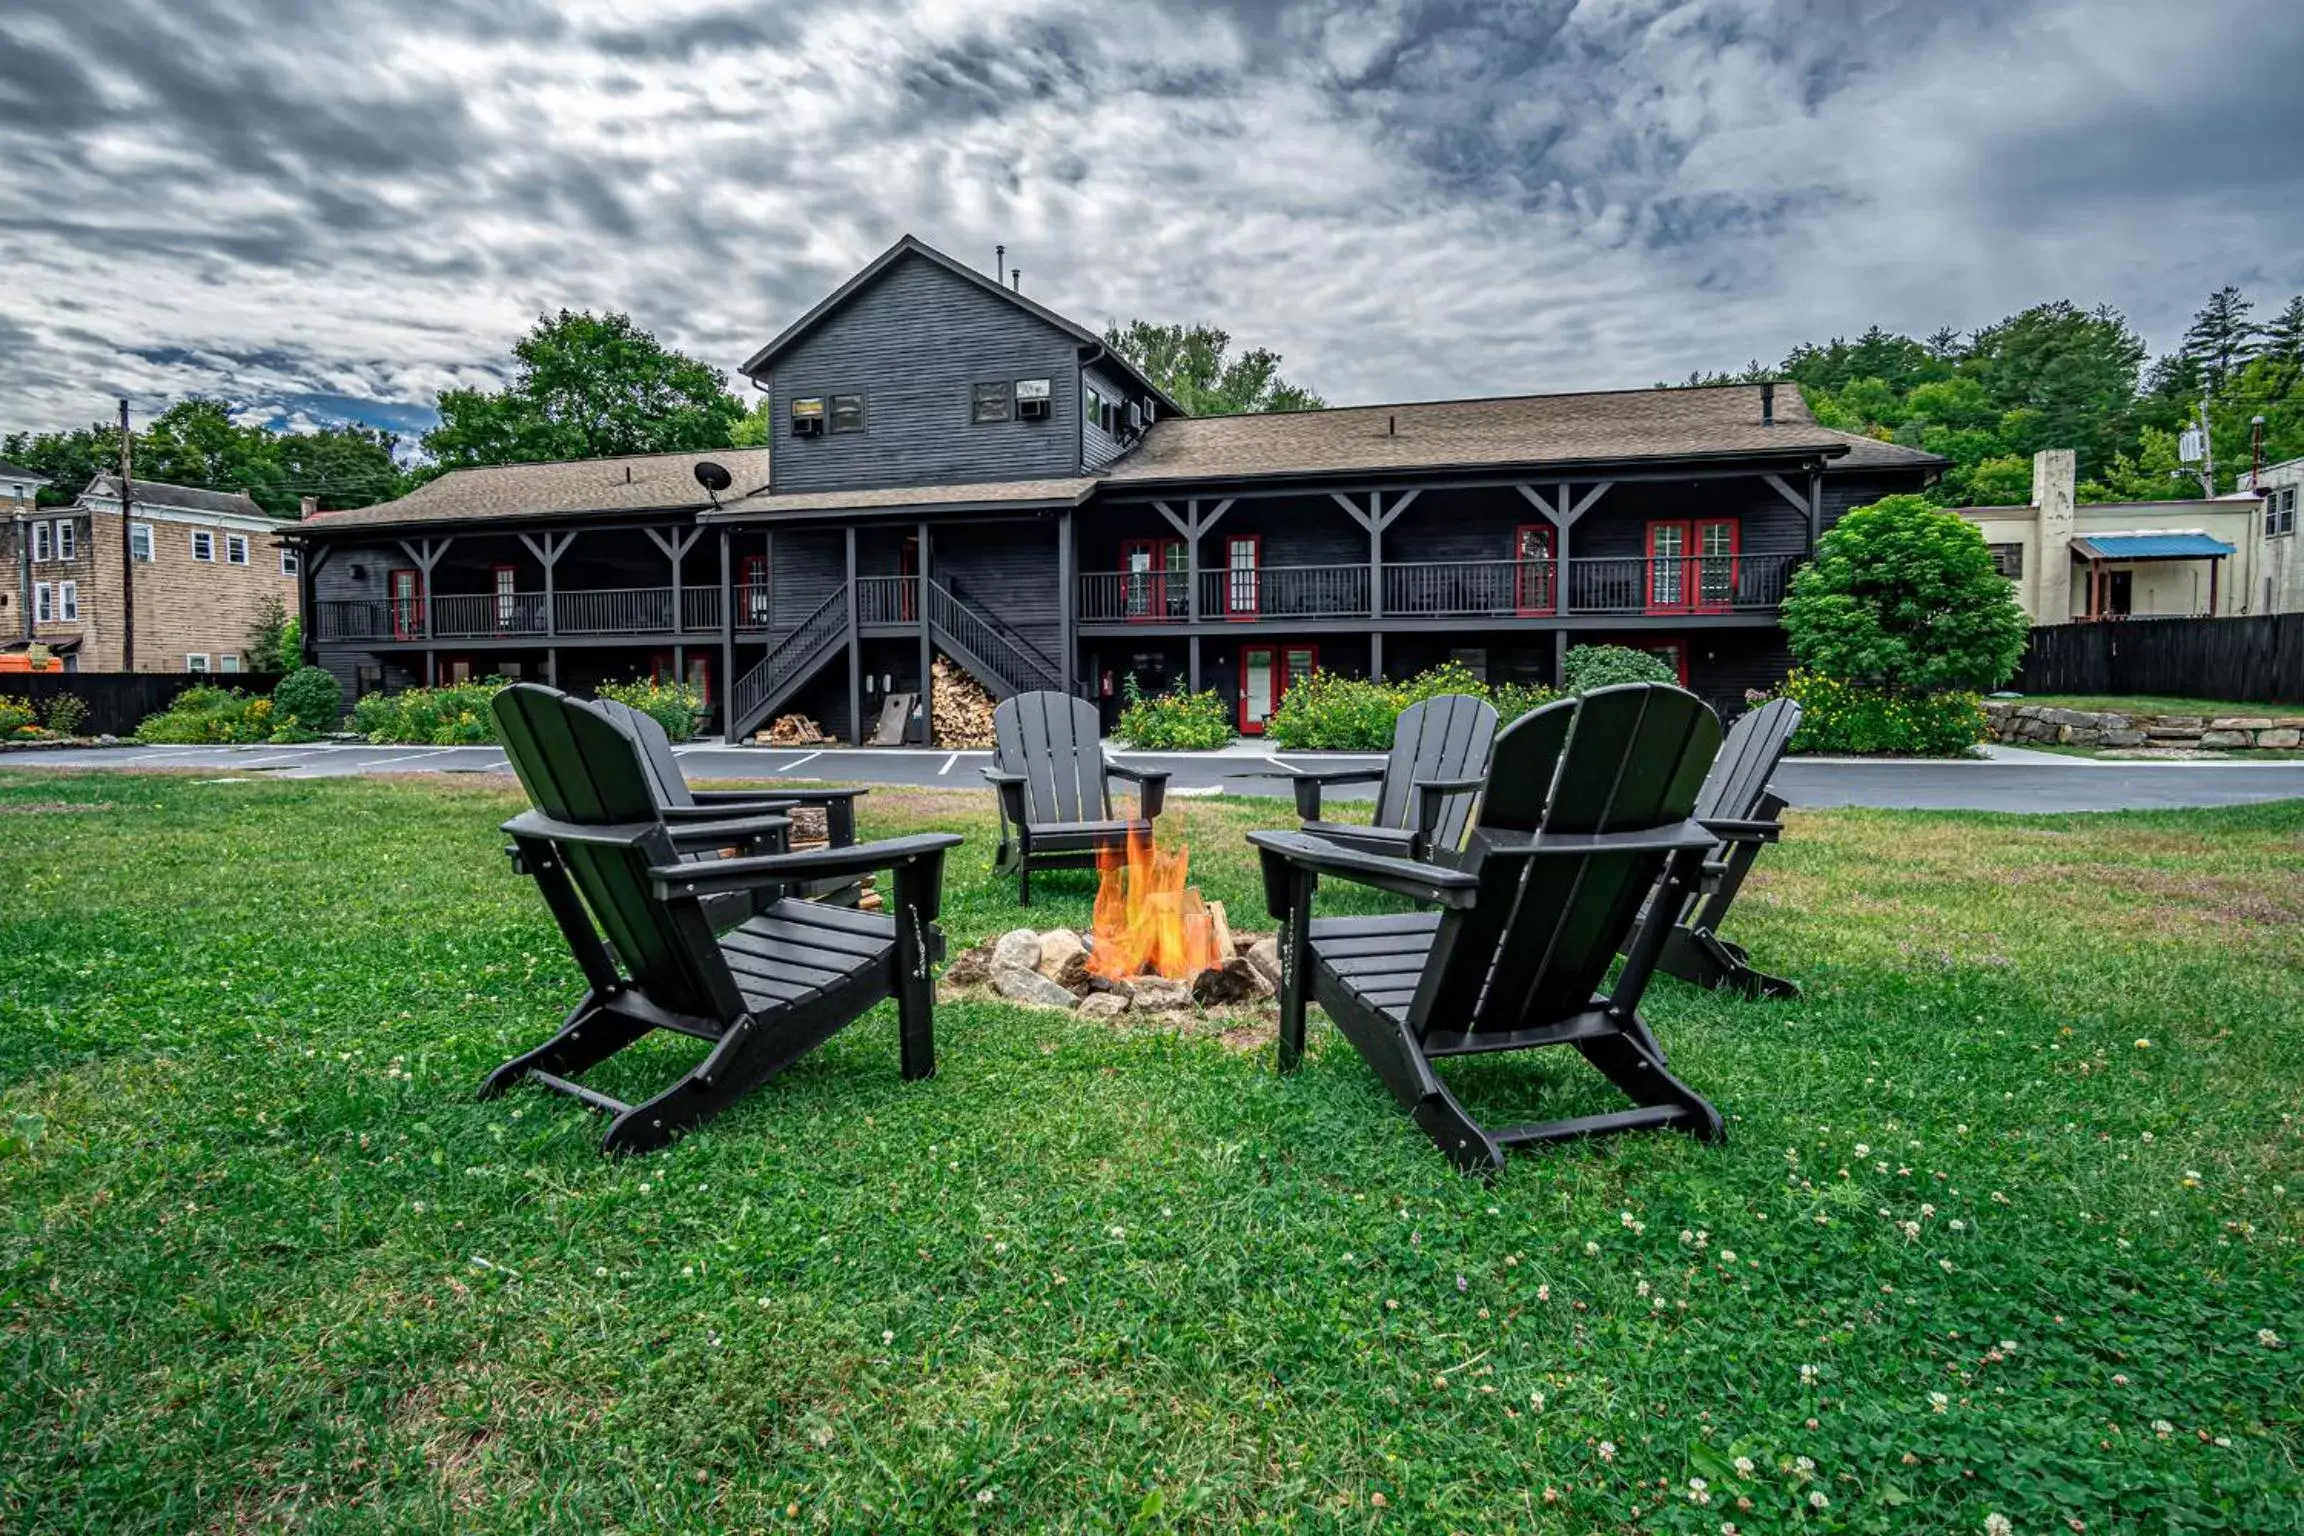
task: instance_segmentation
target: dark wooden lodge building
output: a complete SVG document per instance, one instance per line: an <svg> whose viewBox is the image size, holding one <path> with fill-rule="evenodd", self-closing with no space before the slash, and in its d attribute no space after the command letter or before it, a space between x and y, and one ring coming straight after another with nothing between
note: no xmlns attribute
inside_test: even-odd
<svg viewBox="0 0 2304 1536"><path fill-rule="evenodd" d="M1524 396L1192 419L1088 330L964 264L906 237L756 353L742 370L772 398L772 448L459 470L381 507L318 515L301 525L308 642L355 692L500 672L576 688L652 672L701 682L720 728L744 736L780 713L803 711L846 740L890 692L923 693L932 655L946 653L1000 696L1043 687L1083 692L1116 713L1123 685L1217 689L1254 734L1290 680L1314 669L1397 677L1455 657L1491 680L1553 681L1568 645L1608 640L1663 654L1696 692L1731 707L1788 666L1776 612L1790 574L1842 511L1928 482L1943 466L1935 456L1818 426L1792 384ZM694 477L702 459L726 469L734 484L714 497Z"/></svg>

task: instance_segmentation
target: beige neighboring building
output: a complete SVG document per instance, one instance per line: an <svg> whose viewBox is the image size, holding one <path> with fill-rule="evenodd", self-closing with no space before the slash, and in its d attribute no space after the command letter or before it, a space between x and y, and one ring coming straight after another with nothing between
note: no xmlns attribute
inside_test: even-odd
<svg viewBox="0 0 2304 1536"><path fill-rule="evenodd" d="M2079 504L2076 498L2076 460L2072 450L2048 450L2035 455L2033 501L2028 506L1960 508L1958 514L1978 527L2002 572L2016 582L2021 602L2035 625L2128 618L2228 616L2285 611L2298 605L2273 606L2280 594L2267 579L2294 540L2266 537L2265 499L2252 490L2207 500Z"/></svg>
<svg viewBox="0 0 2304 1536"><path fill-rule="evenodd" d="M249 496L135 480L128 549L133 572L134 672L243 672L248 639L268 596L277 595L292 616L298 606L297 553L279 538L294 523L268 516ZM28 498L7 499L8 535L0 552L0 594L5 594L5 649L19 651L41 643L71 671L123 671L123 541L118 480L101 475L70 506L39 507ZM0 496L16 484L0 465Z"/></svg>
<svg viewBox="0 0 2304 1536"><path fill-rule="evenodd" d="M2251 472L2241 484L2262 497L2262 552L2257 578L2259 605L2256 612L2304 612L2304 555L2299 555L2298 530L2300 503L2304 503L2304 458L2295 458Z"/></svg>

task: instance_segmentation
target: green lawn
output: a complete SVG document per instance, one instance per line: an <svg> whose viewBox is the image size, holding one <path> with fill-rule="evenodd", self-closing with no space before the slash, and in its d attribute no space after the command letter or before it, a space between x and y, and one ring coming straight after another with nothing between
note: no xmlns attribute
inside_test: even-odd
<svg viewBox="0 0 2304 1536"><path fill-rule="evenodd" d="M2083 711L2179 716L2230 717L2284 716L2304 711L2304 704L2237 703L2173 696L2137 695L2028 694L2010 702Z"/></svg>
<svg viewBox="0 0 2304 1536"><path fill-rule="evenodd" d="M538 899L498 852L512 794L483 780L231 782L11 771L0 790L0 1532L1074 1530L1976 1532L1998 1511L2020 1532L2295 1531L2304 1502L2304 1227L2302 806L2082 818L1806 813L1764 861L1739 915L1760 963L1808 982L1803 1003L1752 1006L1660 982L1650 1012L1680 1071L1731 1116L1725 1148L1659 1135L1520 1157L1493 1186L1457 1178L1324 1024L1298 1077L1223 1041L969 1004L939 1010L940 1076L903 1084L885 1009L675 1151L614 1165L594 1154L600 1122L541 1092L475 1104L482 1073L551 1028L577 984ZM969 834L948 876L948 927L961 943L1014 924L981 795L874 792L867 830L944 826ZM1280 818L1278 802L1187 801L1172 812L1211 894L1257 911L1241 830ZM1493 1118L1604 1103L1572 1056L1451 1069ZM1049 877L1038 918L1085 917L1087 878Z"/></svg>

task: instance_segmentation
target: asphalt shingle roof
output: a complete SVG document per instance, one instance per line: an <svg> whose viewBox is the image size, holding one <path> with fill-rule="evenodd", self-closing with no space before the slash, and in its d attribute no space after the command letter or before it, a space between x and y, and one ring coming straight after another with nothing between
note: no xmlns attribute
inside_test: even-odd
<svg viewBox="0 0 2304 1536"><path fill-rule="evenodd" d="M1829 456L1837 467L1928 467L1946 462L1934 455L1819 426L1795 386L1776 386L1776 422L1763 426L1760 385L1744 385L1524 396L1336 408L1313 411L1162 420L1108 477L1114 485L1147 482L1512 465L1563 465L1657 458L1814 453Z"/></svg>
<svg viewBox="0 0 2304 1536"><path fill-rule="evenodd" d="M910 487L885 487L853 490L786 494L764 493L725 503L719 514L707 513L705 517L746 517L782 513L819 513L828 511L990 506L1012 506L1022 504L1076 506L1101 482L1093 477L1063 477L1016 481L955 483Z"/></svg>
<svg viewBox="0 0 2304 1536"><path fill-rule="evenodd" d="M267 518L273 516L244 492L224 492L132 478L133 503L143 507ZM116 501L119 495L117 475L99 475L91 478L82 495Z"/></svg>
<svg viewBox="0 0 2304 1536"><path fill-rule="evenodd" d="M362 508L318 513L300 526L320 531L359 527L579 515L597 513L682 511L710 505L710 497L694 477L694 466L707 460L723 466L734 480L723 501L751 496L768 484L770 451L762 447L728 449L473 467L452 470L396 500Z"/></svg>
<svg viewBox="0 0 2304 1536"><path fill-rule="evenodd" d="M35 470L0 459L0 478L22 482L39 481L46 483L50 478Z"/></svg>

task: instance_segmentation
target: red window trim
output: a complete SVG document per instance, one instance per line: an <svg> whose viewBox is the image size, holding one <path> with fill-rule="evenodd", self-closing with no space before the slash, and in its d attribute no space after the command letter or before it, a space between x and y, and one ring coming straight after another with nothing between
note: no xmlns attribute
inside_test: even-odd
<svg viewBox="0 0 2304 1536"><path fill-rule="evenodd" d="M684 659L689 668L699 671L701 675L700 686L708 703L712 696L712 660L709 654L693 648ZM650 652L650 682L661 684L672 671L672 655L670 651L659 650Z"/></svg>
<svg viewBox="0 0 2304 1536"><path fill-rule="evenodd" d="M1182 541L1174 538L1153 537L1122 540L1120 548L1123 614L1131 622L1164 622L1170 619L1167 585L1174 558L1172 552L1181 548ZM1130 583L1136 579L1129 565L1131 554L1145 550L1151 556L1143 579L1145 596L1141 611L1135 611Z"/></svg>
<svg viewBox="0 0 2304 1536"><path fill-rule="evenodd" d="M1315 643L1289 642L1257 642L1241 645L1238 662L1238 700L1236 706L1238 729L1245 735L1264 735L1264 721L1250 719L1247 708L1249 659L1251 652L1271 652L1270 689L1266 702L1268 712L1278 708L1289 684L1289 658L1296 653L1308 658L1308 672L1316 673L1319 669L1319 646Z"/></svg>
<svg viewBox="0 0 2304 1536"><path fill-rule="evenodd" d="M1514 595L1516 612L1524 616L1549 615L1557 611L1559 580L1556 530L1550 523L1518 524L1514 530L1510 556L1514 564ZM1523 561L1521 551L1526 535L1532 532L1539 533L1544 554L1541 559L1549 563L1544 571L1531 571ZM1540 603L1531 601L1531 584L1539 588L1534 595L1545 599Z"/></svg>
<svg viewBox="0 0 2304 1536"><path fill-rule="evenodd" d="M392 568L387 576L387 600L395 639L414 640L422 637L424 600L423 574L419 568ZM409 578L407 595L401 593L401 577Z"/></svg>
<svg viewBox="0 0 2304 1536"><path fill-rule="evenodd" d="M1646 524L1644 593L1646 610L1651 613L1717 613L1731 611L1740 573L1741 522L1739 518L1710 517L1706 518L1652 520ZM1703 531L1721 526L1731 531L1724 596L1716 600L1707 601L1703 590L1713 563L1724 557L1700 554ZM1669 602L1657 597L1661 559L1675 559L1677 596ZM1680 530L1682 551L1677 557L1660 557L1656 550L1656 532L1666 528Z"/></svg>
<svg viewBox="0 0 2304 1536"><path fill-rule="evenodd" d="M494 599L493 612L495 626L500 629L510 629L517 621L517 567L510 564L496 564L491 567L492 575L491 595ZM508 576L512 579L509 583L504 580Z"/></svg>
<svg viewBox="0 0 2304 1536"><path fill-rule="evenodd" d="M920 555L919 534L906 534L901 541L899 555L899 576L905 578L917 578L919 574ZM917 620L917 601L918 583L916 579L904 582L899 589L900 621L909 623Z"/></svg>
<svg viewBox="0 0 2304 1536"><path fill-rule="evenodd" d="M1229 619L1253 619L1260 613L1261 565L1261 535L1226 535L1224 539L1223 611ZM1252 553L1250 564L1244 568L1233 566L1235 547L1242 544L1250 546ZM1246 601L1244 605L1238 601L1242 584L1239 578L1245 569Z"/></svg>
<svg viewBox="0 0 2304 1536"><path fill-rule="evenodd" d="M739 610L742 622L754 626L767 626L771 615L768 587L769 561L767 555L749 555L741 557L739 565L739 589L742 606Z"/></svg>

